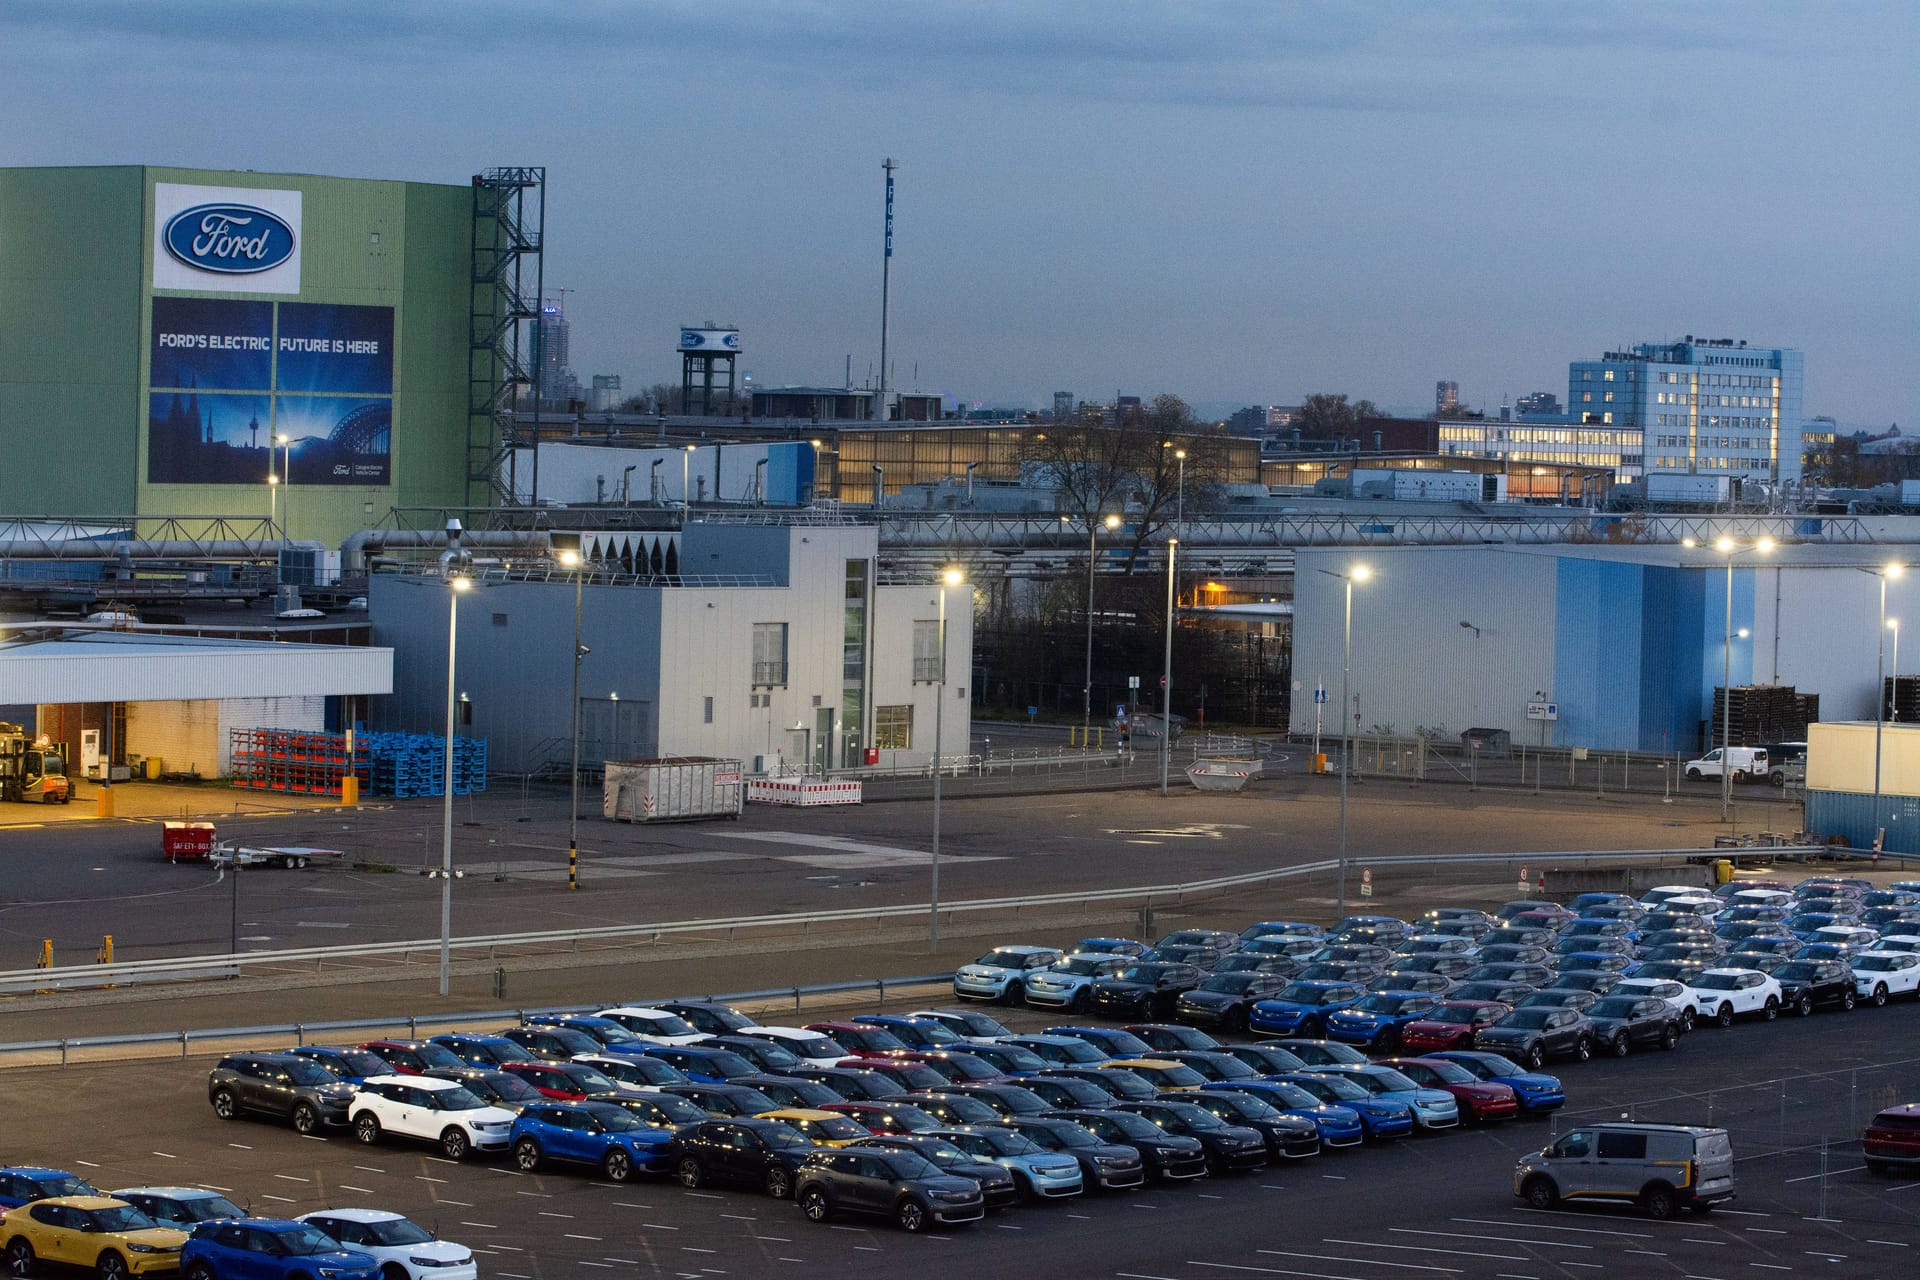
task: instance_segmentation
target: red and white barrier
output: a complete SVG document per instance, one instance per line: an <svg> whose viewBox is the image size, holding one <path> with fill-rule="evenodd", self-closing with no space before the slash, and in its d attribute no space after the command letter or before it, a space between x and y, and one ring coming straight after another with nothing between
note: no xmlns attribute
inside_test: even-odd
<svg viewBox="0 0 1920 1280"><path fill-rule="evenodd" d="M797 779L768 779L747 782L747 801L799 807L829 805L862 804L862 784L857 781L836 781Z"/></svg>

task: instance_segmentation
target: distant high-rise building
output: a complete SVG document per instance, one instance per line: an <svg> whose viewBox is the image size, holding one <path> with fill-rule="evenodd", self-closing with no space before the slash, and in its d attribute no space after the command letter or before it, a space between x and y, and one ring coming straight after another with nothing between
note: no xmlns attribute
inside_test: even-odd
<svg viewBox="0 0 1920 1280"><path fill-rule="evenodd" d="M1436 383L1435 402L1435 413L1444 414L1457 410L1459 406L1459 386L1456 381L1442 380Z"/></svg>
<svg viewBox="0 0 1920 1280"><path fill-rule="evenodd" d="M1565 411L1556 395L1547 391L1539 391L1519 397L1514 406L1516 415L1560 415Z"/></svg>
<svg viewBox="0 0 1920 1280"><path fill-rule="evenodd" d="M617 375L593 375L591 381L591 391L589 399L589 409L594 412L610 412L617 408L622 400L622 390L621 377Z"/></svg>
<svg viewBox="0 0 1920 1280"><path fill-rule="evenodd" d="M1801 478L1803 353L1795 349L1759 348L1729 339L1697 340L1690 336L1677 343L1642 344L1592 360L1570 362L1568 414L1581 424L1619 427L1640 432L1643 454L1622 467L1631 474L1708 474L1755 481L1797 481Z"/></svg>
<svg viewBox="0 0 1920 1280"><path fill-rule="evenodd" d="M1074 397L1073 392L1065 391L1056 391L1053 395L1053 415L1056 421L1065 421L1073 417Z"/></svg>
<svg viewBox="0 0 1920 1280"><path fill-rule="evenodd" d="M570 327L560 303L549 300L542 304L535 332L535 386L539 398L544 401L563 401L569 398L577 385L571 374L569 357Z"/></svg>

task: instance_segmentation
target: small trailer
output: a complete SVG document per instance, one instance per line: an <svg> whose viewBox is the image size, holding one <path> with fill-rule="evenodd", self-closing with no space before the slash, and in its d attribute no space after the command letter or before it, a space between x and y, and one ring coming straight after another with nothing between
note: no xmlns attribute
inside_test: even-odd
<svg viewBox="0 0 1920 1280"><path fill-rule="evenodd" d="M215 841L215 825L207 822L165 821L162 827L161 841L163 857L170 863L182 861L204 861L208 859Z"/></svg>
<svg viewBox="0 0 1920 1280"><path fill-rule="evenodd" d="M231 841L214 841L207 855L208 861L213 865L223 867L236 864L241 867L276 867L299 870L313 863L341 862L345 856L340 850L303 846L282 846L260 847L238 845Z"/></svg>

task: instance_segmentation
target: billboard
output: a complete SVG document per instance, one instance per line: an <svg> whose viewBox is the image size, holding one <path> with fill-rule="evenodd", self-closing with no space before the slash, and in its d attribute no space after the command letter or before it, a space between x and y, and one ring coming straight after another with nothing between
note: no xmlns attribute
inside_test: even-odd
<svg viewBox="0 0 1920 1280"><path fill-rule="evenodd" d="M680 332L678 350L682 352L694 352L736 354L740 351L740 336L738 330L683 328Z"/></svg>
<svg viewBox="0 0 1920 1280"><path fill-rule="evenodd" d="M149 384L148 482L195 484L265 484L270 473L293 485L385 485L390 483L394 320L392 308L225 299L155 297L152 302Z"/></svg>
<svg viewBox="0 0 1920 1280"><path fill-rule="evenodd" d="M302 192L295 190L234 188L158 183L154 184L153 288L165 289L296 295L300 290Z"/></svg>

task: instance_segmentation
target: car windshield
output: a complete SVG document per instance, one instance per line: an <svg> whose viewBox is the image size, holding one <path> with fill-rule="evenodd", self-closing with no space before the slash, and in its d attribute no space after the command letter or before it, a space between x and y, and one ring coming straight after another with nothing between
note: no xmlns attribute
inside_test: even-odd
<svg viewBox="0 0 1920 1280"><path fill-rule="evenodd" d="M1804 961L1790 961L1774 971L1774 975L1784 982L1793 981L1810 981L1820 977L1821 967L1818 963Z"/></svg>
<svg viewBox="0 0 1920 1280"><path fill-rule="evenodd" d="M1879 972L1893 971L1907 967L1902 962L1904 957L1891 955L1880 955L1868 954L1857 957L1852 966L1860 970Z"/></svg>
<svg viewBox="0 0 1920 1280"><path fill-rule="evenodd" d="M926 1139L915 1143L913 1150L938 1165L943 1166L974 1162L974 1157L949 1142L937 1139Z"/></svg>
<svg viewBox="0 0 1920 1280"><path fill-rule="evenodd" d="M88 1216L94 1230L104 1232L117 1232L150 1229L159 1225L147 1214L129 1205L115 1205L94 1210Z"/></svg>
<svg viewBox="0 0 1920 1280"><path fill-rule="evenodd" d="M1198 1088L1206 1082L1206 1078L1189 1066L1179 1063L1174 1063L1154 1071L1154 1077L1165 1086L1180 1088Z"/></svg>
<svg viewBox="0 0 1920 1280"><path fill-rule="evenodd" d="M848 1141L867 1135L870 1131L865 1126L845 1117L836 1116L829 1118L816 1118L810 1122L816 1136L829 1140Z"/></svg>
<svg viewBox="0 0 1920 1280"><path fill-rule="evenodd" d="M1091 1064L1105 1060L1105 1055L1096 1047L1084 1041L1067 1037L1061 1039L1061 1043L1049 1045L1048 1050L1050 1054L1066 1062L1078 1064Z"/></svg>
<svg viewBox="0 0 1920 1280"><path fill-rule="evenodd" d="M1243 1060L1232 1055L1221 1052L1210 1053L1205 1060L1208 1065L1208 1072L1214 1080L1238 1080L1254 1078L1260 1074L1255 1068Z"/></svg>
<svg viewBox="0 0 1920 1280"><path fill-rule="evenodd" d="M338 1067L344 1074L362 1077L389 1073L390 1069L386 1062L370 1051L356 1049L336 1050ZM322 1065L327 1065L326 1059L321 1059Z"/></svg>
<svg viewBox="0 0 1920 1280"><path fill-rule="evenodd" d="M1637 1000L1631 997L1605 997L1588 1008L1587 1012L1590 1017L1598 1019L1623 1019L1631 1017Z"/></svg>
<svg viewBox="0 0 1920 1280"><path fill-rule="evenodd" d="M307 1256L338 1251L341 1246L325 1233L311 1226L303 1224L292 1229L275 1233L280 1253L290 1256Z"/></svg>
<svg viewBox="0 0 1920 1280"><path fill-rule="evenodd" d="M1475 1082L1476 1078L1473 1073L1457 1063L1446 1060L1424 1060L1423 1065L1440 1081L1450 1084L1469 1084Z"/></svg>
<svg viewBox="0 0 1920 1280"><path fill-rule="evenodd" d="M1279 1001L1304 1005L1319 1005L1326 1002L1337 988L1325 988L1296 983L1288 985L1273 998Z"/></svg>
<svg viewBox="0 0 1920 1280"><path fill-rule="evenodd" d="M672 1124L691 1124L707 1118L707 1113L691 1101L677 1095L661 1093L648 1096L646 1101L656 1107L663 1118Z"/></svg>
<svg viewBox="0 0 1920 1280"><path fill-rule="evenodd" d="M908 1179L918 1179L944 1176L940 1168L917 1151L898 1149L886 1150L883 1157L895 1178Z"/></svg>
<svg viewBox="0 0 1920 1280"><path fill-rule="evenodd" d="M1311 1081L1300 1082L1300 1087L1324 1100L1341 1101L1364 1100L1370 1096L1369 1091L1353 1081L1343 1077L1318 1077Z"/></svg>
<svg viewBox="0 0 1920 1280"><path fill-rule="evenodd" d="M434 1095L439 1109L450 1111L471 1110L489 1105L463 1085L456 1085L451 1088L437 1090Z"/></svg>
<svg viewBox="0 0 1920 1280"><path fill-rule="evenodd" d="M600 1071L588 1066L576 1064L569 1068L566 1074L571 1081L588 1092L617 1092L619 1087L615 1081Z"/></svg>
<svg viewBox="0 0 1920 1280"><path fill-rule="evenodd" d="M993 1130L986 1133L987 1142L1001 1155L1026 1155L1043 1153L1044 1149L1023 1135L1009 1131Z"/></svg>
<svg viewBox="0 0 1920 1280"><path fill-rule="evenodd" d="M166 1210L166 1216L190 1222L199 1222L243 1216L243 1211L229 1199L216 1193L204 1196L189 1197L170 1202Z"/></svg>
<svg viewBox="0 0 1920 1280"><path fill-rule="evenodd" d="M758 1131L769 1147L788 1149L808 1146L812 1145L806 1137L790 1126L776 1122Z"/></svg>
<svg viewBox="0 0 1920 1280"><path fill-rule="evenodd" d="M1053 972L1080 976L1093 976L1101 973L1111 966L1112 961L1078 956L1071 956L1060 961L1051 967Z"/></svg>
<svg viewBox="0 0 1920 1280"><path fill-rule="evenodd" d="M286 1066L293 1083L303 1086L316 1087L336 1084L338 1078L318 1064L306 1059L296 1059L288 1062Z"/></svg>
<svg viewBox="0 0 1920 1280"><path fill-rule="evenodd" d="M1377 1082L1390 1091L1410 1091L1419 1088L1417 1083L1399 1071L1387 1067L1377 1066L1365 1072L1365 1078Z"/></svg>
<svg viewBox="0 0 1920 1280"><path fill-rule="evenodd" d="M1200 1106L1175 1104L1166 1108L1167 1113L1176 1118L1189 1129L1200 1131L1214 1131L1228 1127L1226 1122Z"/></svg>
<svg viewBox="0 0 1920 1280"><path fill-rule="evenodd" d="M436 1240L432 1233L405 1218L394 1218L363 1224L370 1238L368 1242L378 1246L395 1247L428 1243Z"/></svg>
<svg viewBox="0 0 1920 1280"><path fill-rule="evenodd" d="M983 955L973 963L984 966L1003 967L1018 969L1025 967L1028 952L998 948Z"/></svg>
<svg viewBox="0 0 1920 1280"><path fill-rule="evenodd" d="M37 1176L28 1180L39 1194L48 1198L66 1196L94 1195L99 1193L90 1183L74 1175L62 1173L48 1176Z"/></svg>
<svg viewBox="0 0 1920 1280"><path fill-rule="evenodd" d="M1397 1013L1408 1001L1408 997L1396 994L1377 993L1368 996L1357 1002L1354 1008L1361 1011L1386 1014Z"/></svg>
<svg viewBox="0 0 1920 1280"><path fill-rule="evenodd" d="M1242 994L1253 985L1258 975L1245 972L1228 972L1214 975L1202 982L1199 989L1205 991L1232 994Z"/></svg>
<svg viewBox="0 0 1920 1280"><path fill-rule="evenodd" d="M1278 1118L1279 1111L1261 1099L1246 1094L1223 1092L1209 1098L1208 1109L1219 1107L1240 1121L1266 1121Z"/></svg>
<svg viewBox="0 0 1920 1280"><path fill-rule="evenodd" d="M598 1051L602 1046L600 1041L585 1033L573 1028L557 1026L538 1026L537 1031L550 1035L570 1054L584 1054Z"/></svg>
<svg viewBox="0 0 1920 1280"><path fill-rule="evenodd" d="M1430 1011L1424 1016L1427 1021L1450 1024L1471 1024L1482 1006L1467 1004L1443 1004Z"/></svg>
<svg viewBox="0 0 1920 1280"><path fill-rule="evenodd" d="M1158 964L1134 964L1120 969L1113 977L1119 981L1139 983L1153 983L1167 972L1167 966Z"/></svg>
<svg viewBox="0 0 1920 1280"><path fill-rule="evenodd" d="M685 1036L698 1034L696 1028L683 1018L678 1015L670 1013L645 1014L643 1030L645 1034L653 1036Z"/></svg>
<svg viewBox="0 0 1920 1280"><path fill-rule="evenodd" d="M600 1121L609 1131L620 1132L632 1131L646 1127L624 1108L609 1104L590 1104L582 1108Z"/></svg>
<svg viewBox="0 0 1920 1280"><path fill-rule="evenodd" d="M1709 973L1701 973L1692 984L1697 988L1707 990L1736 990L1739 986L1739 975L1730 973Z"/></svg>
<svg viewBox="0 0 1920 1280"><path fill-rule="evenodd" d="M994 1065L970 1054L956 1053L937 1058L929 1058L926 1063L930 1068L952 1080L963 1081L979 1081L993 1079L1003 1074Z"/></svg>
<svg viewBox="0 0 1920 1280"><path fill-rule="evenodd" d="M1557 1010L1537 1007L1518 1009L1501 1019L1499 1026L1531 1030L1544 1028L1548 1020Z"/></svg>
<svg viewBox="0 0 1920 1280"><path fill-rule="evenodd" d="M1031 1051L1016 1045L1001 1044L989 1046L981 1046L971 1051L988 1060L1001 1063L1015 1070L1034 1072L1043 1071L1049 1064Z"/></svg>
<svg viewBox="0 0 1920 1280"><path fill-rule="evenodd" d="M1511 1060L1496 1054L1483 1054L1471 1061L1492 1076L1515 1076L1526 1074L1523 1068Z"/></svg>
<svg viewBox="0 0 1920 1280"><path fill-rule="evenodd" d="M754 1065L741 1055L725 1049L712 1049L703 1053L704 1065L708 1072L726 1077L753 1074L757 1069ZM703 1063L692 1063L698 1069Z"/></svg>
<svg viewBox="0 0 1920 1280"><path fill-rule="evenodd" d="M762 1067L777 1071L783 1071L801 1065L801 1059L786 1048L768 1041L752 1041L747 1044L733 1046L730 1051L757 1061Z"/></svg>

